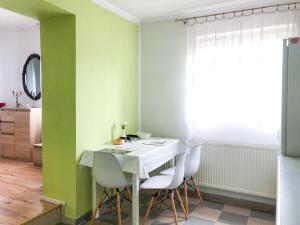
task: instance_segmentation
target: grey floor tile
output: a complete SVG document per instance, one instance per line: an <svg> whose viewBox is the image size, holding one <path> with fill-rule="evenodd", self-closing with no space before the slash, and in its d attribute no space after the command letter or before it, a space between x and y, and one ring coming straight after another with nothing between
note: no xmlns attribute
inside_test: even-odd
<svg viewBox="0 0 300 225"><path fill-rule="evenodd" d="M156 221L155 221L150 225L175 225L175 222L174 221L170 222L162 222L158 220ZM178 224L180 225L184 225L184 222L180 221L179 222Z"/></svg>
<svg viewBox="0 0 300 225"><path fill-rule="evenodd" d="M248 221L248 217L243 214L239 215L233 212L228 212L222 211L225 205L217 202L209 201L204 201L205 207L203 210L213 210L219 212L219 213L216 217L219 223L216 223L209 218L199 216L191 215L191 213L198 209L202 209L198 199L194 198L189 198L189 209L190 213L189 220L186 222L180 206L176 201L176 207L178 215L179 223L181 225L212 225L216 224L239 225L246 225ZM174 221L172 212L171 207L162 206L152 210L149 216L148 225L174 225ZM106 210L102 208L101 219L94 224L97 225L113 225L117 224L117 213L115 210L113 214L111 214L110 207L107 207ZM150 202L151 196L149 193L140 193L140 216L142 220ZM124 225L131 225L131 204L127 203L122 206L122 219ZM261 219L271 221L275 221L275 215L254 210L251 210L251 216L254 219ZM170 202L168 199L166 202L168 206L170 206Z"/></svg>
<svg viewBox="0 0 300 225"><path fill-rule="evenodd" d="M176 201L175 204L176 204L176 208L177 212L183 213L182 207L180 205L179 201ZM198 206L199 205L191 204L189 201L189 211L190 213L194 211ZM171 206L169 206L170 204L170 203L169 199L167 202L168 206L170 207L167 208L170 210L172 210ZM184 205L184 202L183 203Z"/></svg>
<svg viewBox="0 0 300 225"><path fill-rule="evenodd" d="M205 199L204 204L204 206L208 208L216 209L221 210L224 208L224 204L216 202L210 201L206 201Z"/></svg>
<svg viewBox="0 0 300 225"><path fill-rule="evenodd" d="M261 211L253 210L251 210L251 212L250 216L256 218L267 220L271 221L275 221L275 215L270 213L266 213Z"/></svg>
<svg viewBox="0 0 300 225"><path fill-rule="evenodd" d="M189 211L190 213L194 211L194 209L195 209L200 205L194 205L196 204L189 203Z"/></svg>
<svg viewBox="0 0 300 225"><path fill-rule="evenodd" d="M139 198L140 204L145 204L149 203L149 202L151 199L151 195L142 193L140 193Z"/></svg>
<svg viewBox="0 0 300 225"><path fill-rule="evenodd" d="M156 208L151 210L150 215L149 213L149 218L152 219L154 219L158 217L162 212L166 210L167 209L163 209L159 207ZM145 214L148 208L148 205L145 205L141 207L140 210L140 217L144 217Z"/></svg>
<svg viewBox="0 0 300 225"><path fill-rule="evenodd" d="M95 221L94 225L113 225L115 224L107 223L102 221L96 220L98 221ZM90 223L86 223L88 224L84 224L86 225L90 225Z"/></svg>
<svg viewBox="0 0 300 225"><path fill-rule="evenodd" d="M155 221L150 225L170 225L167 223L163 223L159 221Z"/></svg>
<svg viewBox="0 0 300 225"><path fill-rule="evenodd" d="M184 225L213 225L216 223L213 221L211 221L195 217L191 216L190 216L188 221L185 222Z"/></svg>
<svg viewBox="0 0 300 225"><path fill-rule="evenodd" d="M197 207L197 205L191 204L189 204L189 214L191 214ZM177 212L183 212L183 211L179 204L177 205L176 206Z"/></svg>
<svg viewBox="0 0 300 225"><path fill-rule="evenodd" d="M218 222L221 222L226 224L235 225L246 225L248 221L248 217L246 216L239 215L227 212L222 212L220 216L219 217Z"/></svg>
<svg viewBox="0 0 300 225"><path fill-rule="evenodd" d="M109 212L102 214L104 213L100 214L100 215L98 220L108 223L114 224L118 224L118 219L117 212L114 211L113 213ZM125 213L122 212L121 217L122 215L122 221L125 221L130 215L131 214Z"/></svg>

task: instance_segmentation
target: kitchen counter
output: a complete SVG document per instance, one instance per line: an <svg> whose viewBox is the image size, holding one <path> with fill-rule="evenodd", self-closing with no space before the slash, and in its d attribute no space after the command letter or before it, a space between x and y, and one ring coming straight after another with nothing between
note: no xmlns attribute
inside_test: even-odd
<svg viewBox="0 0 300 225"><path fill-rule="evenodd" d="M277 225L293 225L300 224L300 164L300 158L295 158L282 156L278 156L278 174L277 207Z"/></svg>

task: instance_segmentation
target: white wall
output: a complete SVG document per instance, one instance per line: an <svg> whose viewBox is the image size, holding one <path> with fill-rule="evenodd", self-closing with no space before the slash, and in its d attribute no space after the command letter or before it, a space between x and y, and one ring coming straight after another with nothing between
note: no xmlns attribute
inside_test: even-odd
<svg viewBox="0 0 300 225"><path fill-rule="evenodd" d="M28 56L34 53L40 54L40 31L38 26L28 28L20 29L0 29L0 102L6 102L8 106L15 106L15 99L12 95L12 90L21 90L24 92L19 100L21 104L28 104L32 107L41 107L41 100L37 101L31 100L25 93L23 89L22 80L22 73L23 67Z"/></svg>
<svg viewBox="0 0 300 225"><path fill-rule="evenodd" d="M14 99L11 93L14 89L15 90L19 89L19 83L21 79L19 77L19 69L20 41L19 31L16 30L0 29L0 102L6 102L10 104L14 102Z"/></svg>
<svg viewBox="0 0 300 225"><path fill-rule="evenodd" d="M166 137L177 137L184 140L185 134L185 105L184 101L185 91L184 76L185 74L187 27L180 23L176 23L173 21L160 22L146 23L142 25L141 44L141 103L140 108L141 116L140 120L141 130L147 132L151 132L153 136Z"/></svg>
<svg viewBox="0 0 300 225"><path fill-rule="evenodd" d="M187 32L187 27L180 23L170 22L159 22L147 23L142 25L141 52L141 61L140 116L141 130L153 133L154 136L165 137L176 137L185 140L185 86L184 79L185 75ZM254 171L251 167L247 167L242 163L231 163L232 159L227 160L222 158L224 165L229 172L232 168L236 171L240 171L243 181L236 176L231 179L229 183L235 187L232 189L228 188L228 176L224 174L225 169L220 171L223 173L215 173L214 171L220 172L219 156L224 154L223 148L235 154L238 148L242 153L239 156L247 160L247 165L251 164L260 168L257 158L260 159L263 152L258 149L249 148L252 150L247 151L247 147L229 146L224 145L220 148L216 145L212 144L210 149L205 150L217 149L215 155L209 154L207 158L201 153L206 162L201 165L200 171L205 171L205 174L198 174L198 177L206 178L197 181L206 187L205 191L215 194L223 195L236 198L247 199L253 201L262 202L267 204L274 203L274 200L258 197L254 195L250 196L242 194L237 190L238 186L234 186L239 182L242 184L251 183L253 178L262 178L263 182L259 186L269 190L265 191L274 195L274 177L269 175L276 174L274 171L275 160L270 159L270 163L266 165L271 173L267 173L255 174L260 170ZM254 193L257 187L253 187L250 185L247 191ZM220 185L213 184L212 181L221 181ZM249 160L249 153L255 155ZM205 179L210 180L210 183L205 183ZM273 185L270 189L270 185Z"/></svg>

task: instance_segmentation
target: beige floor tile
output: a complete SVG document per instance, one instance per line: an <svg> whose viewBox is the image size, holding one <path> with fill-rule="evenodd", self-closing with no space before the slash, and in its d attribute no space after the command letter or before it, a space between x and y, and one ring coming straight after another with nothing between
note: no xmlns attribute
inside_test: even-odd
<svg viewBox="0 0 300 225"><path fill-rule="evenodd" d="M160 214L155 220L163 223L170 223L174 222L174 218L173 213L171 210L166 210ZM178 219L180 224L184 224L182 223L186 222L185 218L183 213L177 212Z"/></svg>
<svg viewBox="0 0 300 225"><path fill-rule="evenodd" d="M250 217L249 216L247 225L275 225L275 222L274 221L270 221L256 218Z"/></svg>
<svg viewBox="0 0 300 225"><path fill-rule="evenodd" d="M188 199L190 204L193 204L201 206L201 203L199 199L197 198L190 198ZM184 197L181 198L184 199Z"/></svg>
<svg viewBox="0 0 300 225"><path fill-rule="evenodd" d="M250 216L251 210L246 208L242 208L228 205L225 205L223 211L224 211L240 215L246 216Z"/></svg>
<svg viewBox="0 0 300 225"><path fill-rule="evenodd" d="M215 225L230 225L228 224L223 223L219 222L216 222Z"/></svg>
<svg viewBox="0 0 300 225"><path fill-rule="evenodd" d="M197 217L204 219L210 220L213 221L217 221L221 213L221 211L216 209L214 209L203 207L199 206L201 207L198 207L193 211L191 215Z"/></svg>

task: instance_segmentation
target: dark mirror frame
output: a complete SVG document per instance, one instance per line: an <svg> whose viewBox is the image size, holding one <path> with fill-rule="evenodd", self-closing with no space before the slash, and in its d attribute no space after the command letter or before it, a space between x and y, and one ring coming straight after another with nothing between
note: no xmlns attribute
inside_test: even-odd
<svg viewBox="0 0 300 225"><path fill-rule="evenodd" d="M29 56L26 61L23 68L22 77L23 88L26 94L33 100L39 100L41 97L41 91L38 95L34 96L29 92L27 87L26 84L26 75L27 67L29 63L31 60L36 58L37 59L40 61L40 55L36 54L33 54ZM40 74L41 76L41 73Z"/></svg>

